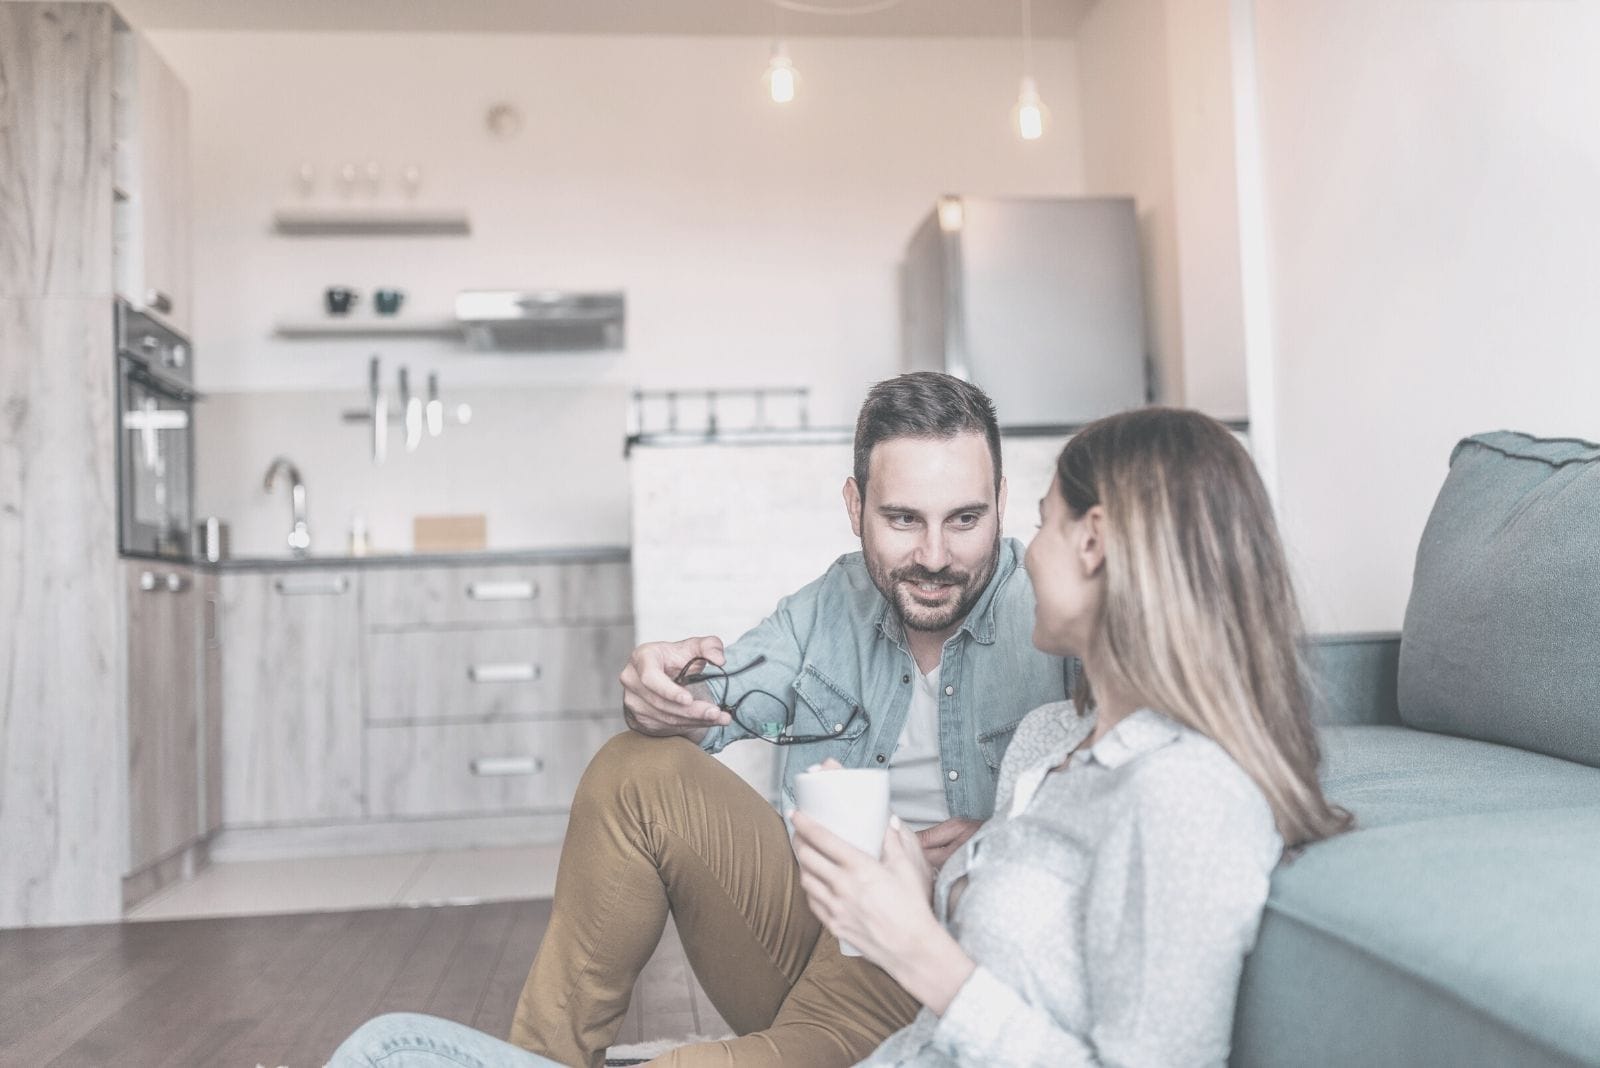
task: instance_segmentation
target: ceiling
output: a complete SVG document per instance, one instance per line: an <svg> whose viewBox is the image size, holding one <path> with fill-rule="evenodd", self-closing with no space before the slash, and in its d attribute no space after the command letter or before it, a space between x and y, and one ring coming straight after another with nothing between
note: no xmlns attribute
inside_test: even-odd
<svg viewBox="0 0 1600 1068"><path fill-rule="evenodd" d="M134 25L146 29L274 31L506 32L568 34L658 34L768 36L780 27L784 36L879 36L1004 37L1020 35L1022 0L905 0L887 11L847 17L780 11L768 0L118 0L118 7ZM1070 37L1095 0L1031 0L1033 32L1042 37ZM794 0L810 7L860 7L871 0Z"/></svg>

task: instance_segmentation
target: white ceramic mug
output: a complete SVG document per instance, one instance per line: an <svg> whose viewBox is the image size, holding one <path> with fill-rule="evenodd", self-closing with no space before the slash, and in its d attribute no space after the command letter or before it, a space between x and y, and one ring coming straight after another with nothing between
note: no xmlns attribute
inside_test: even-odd
<svg viewBox="0 0 1600 1068"><path fill-rule="evenodd" d="M849 844L876 858L880 857L889 817L889 777L886 769L826 769L799 773L795 778L794 787L798 808ZM841 939L840 950L846 956L860 956L861 952Z"/></svg>

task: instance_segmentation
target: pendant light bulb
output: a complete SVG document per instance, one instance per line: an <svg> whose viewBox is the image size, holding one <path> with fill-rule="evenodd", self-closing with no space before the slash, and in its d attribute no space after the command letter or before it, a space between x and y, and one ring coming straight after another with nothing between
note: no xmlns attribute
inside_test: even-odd
<svg viewBox="0 0 1600 1068"><path fill-rule="evenodd" d="M798 75L783 44L780 40L774 44L770 61L763 79L766 84L772 101L777 104L787 104L795 99Z"/></svg>
<svg viewBox="0 0 1600 1068"><path fill-rule="evenodd" d="M1022 78L1017 104L1013 110L1013 120L1019 135L1025 141L1039 140L1044 134L1049 114L1039 95L1035 81L1031 75Z"/></svg>

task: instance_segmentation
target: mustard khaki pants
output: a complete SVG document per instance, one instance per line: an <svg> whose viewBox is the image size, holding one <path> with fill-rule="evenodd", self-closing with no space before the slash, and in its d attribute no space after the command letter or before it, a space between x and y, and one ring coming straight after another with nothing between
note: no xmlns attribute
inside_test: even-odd
<svg viewBox="0 0 1600 1068"><path fill-rule="evenodd" d="M519 1000L510 1041L568 1066L599 1066L620 1025L638 975L660 941L669 913L674 917L690 964L713 1004L741 1038L680 1048L656 1062L680 1068L783 1065L822 1068L854 1064L912 1019L920 1006L882 971L862 958L846 958L808 908L784 822L769 804L733 772L684 738L652 739L630 731L611 739L593 759L577 789L558 871L552 918Z"/></svg>

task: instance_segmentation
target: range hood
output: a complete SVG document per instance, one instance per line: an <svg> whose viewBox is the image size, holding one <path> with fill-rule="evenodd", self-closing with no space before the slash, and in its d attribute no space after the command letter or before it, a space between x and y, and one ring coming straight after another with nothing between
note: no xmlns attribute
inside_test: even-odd
<svg viewBox="0 0 1600 1068"><path fill-rule="evenodd" d="M460 292L456 299L456 315L469 345L477 350L516 353L561 353L615 351L623 349L625 337L625 295L622 291L600 292L577 292L546 290L477 290Z"/></svg>

